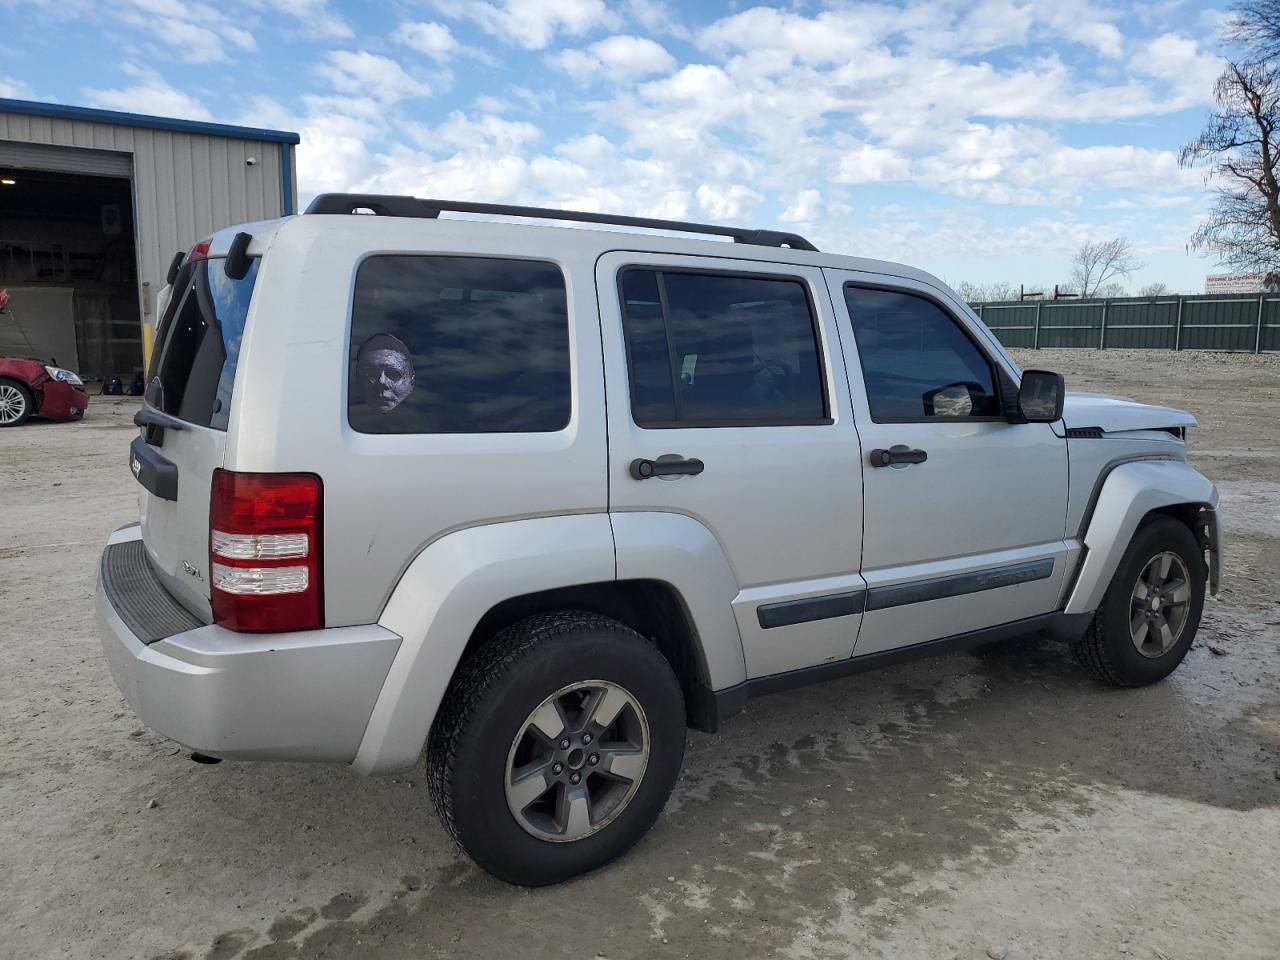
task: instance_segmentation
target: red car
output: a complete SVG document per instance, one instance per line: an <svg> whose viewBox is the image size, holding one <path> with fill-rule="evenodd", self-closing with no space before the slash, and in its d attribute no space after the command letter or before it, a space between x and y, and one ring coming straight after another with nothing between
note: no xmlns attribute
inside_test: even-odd
<svg viewBox="0 0 1280 960"><path fill-rule="evenodd" d="M74 372L33 359L0 356L0 428L20 425L33 416L53 420L70 421L82 419L89 401L89 396L80 377Z"/></svg>

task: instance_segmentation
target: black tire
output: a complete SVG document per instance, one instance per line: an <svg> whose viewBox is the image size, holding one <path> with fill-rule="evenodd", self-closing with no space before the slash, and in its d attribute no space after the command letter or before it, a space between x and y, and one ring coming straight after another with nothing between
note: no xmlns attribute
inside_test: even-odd
<svg viewBox="0 0 1280 960"><path fill-rule="evenodd" d="M21 404L22 408L12 420L0 415L0 427L9 427L18 426L26 422L35 413L35 404L33 395L26 385L16 380L8 378L0 378L0 387L5 393L8 398L15 398L14 402Z"/></svg>
<svg viewBox="0 0 1280 960"><path fill-rule="evenodd" d="M605 865L627 852L653 825L671 794L682 764L685 742L685 710L681 688L670 666L656 647L631 629L609 618L587 612L561 611L528 617L500 632L462 665L446 694L430 734L427 755L427 786L443 823L458 844L483 870L508 883L529 886L553 884ZM648 760L628 801L594 833L574 840L553 841L536 837L518 821L507 801L508 761L530 715L566 685L599 680L622 687L642 709L648 732Z"/></svg>
<svg viewBox="0 0 1280 960"><path fill-rule="evenodd" d="M1102 603L1081 639L1071 645L1072 653L1080 664L1097 678L1115 686L1132 687L1152 684L1168 676L1183 660L1193 641L1202 616L1207 573L1203 550L1192 531L1183 523L1173 518L1158 515L1139 528L1122 558ZM1130 625L1132 593L1139 578L1152 560L1163 552L1171 552L1181 558L1188 574L1191 591L1186 618L1171 647L1158 656L1144 656L1131 636Z"/></svg>

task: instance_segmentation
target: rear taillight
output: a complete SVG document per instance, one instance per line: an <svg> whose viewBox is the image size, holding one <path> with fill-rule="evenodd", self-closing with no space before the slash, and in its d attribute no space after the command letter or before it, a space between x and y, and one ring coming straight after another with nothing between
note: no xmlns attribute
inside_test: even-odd
<svg viewBox="0 0 1280 960"><path fill-rule="evenodd" d="M228 629L246 632L267 632L312 629L323 627L323 602L321 548L322 482L313 474L242 473L218 469L213 476L210 516L210 561L212 609L215 621Z"/></svg>

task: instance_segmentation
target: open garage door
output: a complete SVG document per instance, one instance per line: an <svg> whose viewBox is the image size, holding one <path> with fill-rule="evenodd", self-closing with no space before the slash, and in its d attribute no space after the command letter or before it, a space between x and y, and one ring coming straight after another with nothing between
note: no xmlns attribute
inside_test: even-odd
<svg viewBox="0 0 1280 960"><path fill-rule="evenodd" d="M90 378L120 377L127 383L142 367L142 346L136 274L136 252L130 158L126 154L0 141L0 286L10 289L10 310L0 316L0 353L53 360Z"/></svg>
<svg viewBox="0 0 1280 960"><path fill-rule="evenodd" d="M100 150L0 140L0 167L16 170L34 170L130 179L132 175L132 159L130 154Z"/></svg>

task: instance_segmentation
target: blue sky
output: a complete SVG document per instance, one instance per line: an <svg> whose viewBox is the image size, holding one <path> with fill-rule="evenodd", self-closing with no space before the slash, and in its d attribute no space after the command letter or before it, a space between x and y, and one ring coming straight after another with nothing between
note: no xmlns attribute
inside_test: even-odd
<svg viewBox="0 0 1280 960"><path fill-rule="evenodd" d="M1128 286L1161 280L1175 290L1198 292L1214 261L1186 253L1185 244L1207 202L1202 173L1177 168L1176 149L1201 128L1222 52L1216 39L1224 5L1186 0L1115 3L1093 0L908 0L898 3L673 3L656 0L416 0L374 4L293 0L206 3L174 0L0 0L0 95L297 130L300 195L349 190L517 202L783 228L804 233L824 249L914 263L951 281L1050 284L1067 279L1071 254L1083 240L1128 236L1148 265Z"/></svg>

